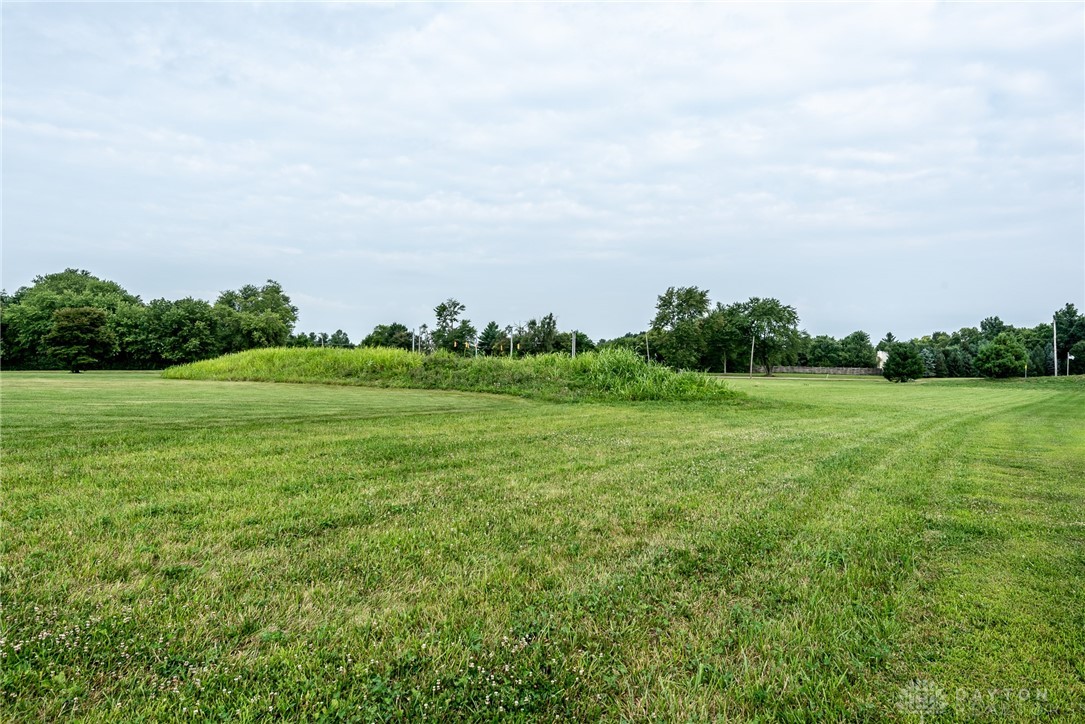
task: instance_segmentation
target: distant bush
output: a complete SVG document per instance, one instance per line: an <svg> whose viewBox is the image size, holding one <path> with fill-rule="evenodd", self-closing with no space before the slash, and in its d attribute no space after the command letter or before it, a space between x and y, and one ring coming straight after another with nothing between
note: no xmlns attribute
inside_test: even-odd
<svg viewBox="0 0 1085 724"><path fill-rule="evenodd" d="M170 368L163 375L175 379L288 382L304 382L486 392L552 400L665 400L680 401L732 399L740 395L721 382L698 373L678 372L645 360L630 350L616 349L580 354L575 358L562 354L539 355L517 359L501 357L463 357L443 352L425 356L403 350L377 347L353 349L291 348L257 349Z"/></svg>

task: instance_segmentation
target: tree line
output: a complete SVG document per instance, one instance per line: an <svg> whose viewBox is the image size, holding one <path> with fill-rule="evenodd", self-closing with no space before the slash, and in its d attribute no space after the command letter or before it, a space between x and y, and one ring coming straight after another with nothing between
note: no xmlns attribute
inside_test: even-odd
<svg viewBox="0 0 1085 724"><path fill-rule="evenodd" d="M996 377L1053 375L1057 358L1060 374L1085 374L1085 318L1069 303L1052 315L1058 330L1057 354L1052 344L1053 323L1016 328L994 316L985 318L977 327L965 327L950 333L940 331L911 340L899 340L889 332L875 345L866 331L857 330L839 340L829 335L813 336L799 328L796 309L773 298L752 298L743 302L711 304L708 291L695 287L672 287L657 298L656 315L649 328L610 342L639 348L665 364L681 368L725 372L743 371L756 367L768 375L777 364L816 367L876 367L878 351L887 352L885 376L898 381L923 377Z"/></svg>
<svg viewBox="0 0 1085 724"><path fill-rule="evenodd" d="M1015 329L994 316L951 333L938 332L905 342L888 333L875 345L868 333L859 329L840 339L827 335L812 336L800 327L797 309L774 298L755 297L734 303L711 302L708 289L672 286L656 298L655 315L646 328L615 339L593 340L581 330L561 330L552 312L522 323L502 325L492 319L479 330L466 315L466 306L452 297L435 306L433 323L413 329L400 322L379 323L359 344L465 355L530 355L625 347L674 368L715 372L758 371L768 374L778 365L822 367L875 367L878 351L887 351L886 377L903 380L926 377L1053 375L1057 358L1060 373L1085 373L1085 318L1069 303L1053 315L1058 328L1058 350L1052 348L1052 323ZM78 369L90 366L119 369L159 368L259 347L354 347L346 332L294 332L299 310L276 281L221 292L214 303L189 297L178 300L156 299L146 304L114 282L100 279L83 270L69 269L37 278L11 295L0 291L0 360L8 369Z"/></svg>
<svg viewBox="0 0 1085 724"><path fill-rule="evenodd" d="M35 277L32 285L18 289L14 294L0 293L0 356L6 368L27 369L69 368L75 371L90 366L119 369L153 369L258 347L282 346L289 342L298 311L278 283L270 280L262 286L250 285L222 292L214 303L188 297L178 300L156 299L147 304L115 282L100 279L83 270L68 269L63 272Z"/></svg>
<svg viewBox="0 0 1085 724"><path fill-rule="evenodd" d="M596 349L596 345L585 333L575 330L562 331L558 329L556 317L550 313L523 323L502 325L492 320L479 331L465 315L466 306L454 298L449 298L434 307L435 322L433 326L424 323L416 329L409 329L402 323L379 324L362 341L362 346L378 346L395 347L427 353L442 351L463 355L516 356L574 352L584 352Z"/></svg>

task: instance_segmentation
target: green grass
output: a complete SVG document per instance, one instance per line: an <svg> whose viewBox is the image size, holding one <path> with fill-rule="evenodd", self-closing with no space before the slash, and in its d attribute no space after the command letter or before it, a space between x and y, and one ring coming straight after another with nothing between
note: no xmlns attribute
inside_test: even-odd
<svg viewBox="0 0 1085 724"><path fill-rule="evenodd" d="M775 372L770 376L765 375L763 370L756 370L752 376L747 372L709 373L711 377L722 379L741 379L758 378L776 380L784 380L788 379L801 380L827 379L833 381L855 380L864 381L884 381L883 377L879 375L824 374L804 373L787 373Z"/></svg>
<svg viewBox="0 0 1085 724"><path fill-rule="evenodd" d="M521 358L459 356L444 352L428 356L397 349L377 348L339 349L312 348L304 349L274 348L253 350L171 368L163 374L171 379L345 384L402 388L439 389L506 394L552 401L666 401L725 400L737 397L725 384L701 374L675 371L659 364L649 364L630 350L617 349L586 353L573 358L559 353Z"/></svg>
<svg viewBox="0 0 1085 724"><path fill-rule="evenodd" d="M509 396L368 387L177 381L139 373L4 373L1 379L3 470L0 713L11 720L372 720L602 720L920 721L919 708L901 708L902 692L925 690L944 720L1082 720L1085 709L1085 392L1078 380L1032 384L732 379L739 401L555 404Z"/></svg>

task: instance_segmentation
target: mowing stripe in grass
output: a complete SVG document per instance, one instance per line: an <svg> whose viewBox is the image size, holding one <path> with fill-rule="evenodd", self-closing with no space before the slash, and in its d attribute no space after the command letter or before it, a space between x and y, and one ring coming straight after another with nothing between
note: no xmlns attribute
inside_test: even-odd
<svg viewBox="0 0 1085 724"><path fill-rule="evenodd" d="M1080 646L1081 537L1073 517L1080 504L1082 395L1059 387L732 382L753 396L749 402L555 405L493 396L318 386L173 382L140 375L3 375L4 438L2 707L8 718L171 719L201 714L247 721L271 714L293 719L504 719L669 719L907 720L898 693L917 677L946 688L1050 684L1048 707L1007 709L1009 717L1044 711L1070 716L1081 695ZM68 419L71 434L56 436L51 420Z"/></svg>

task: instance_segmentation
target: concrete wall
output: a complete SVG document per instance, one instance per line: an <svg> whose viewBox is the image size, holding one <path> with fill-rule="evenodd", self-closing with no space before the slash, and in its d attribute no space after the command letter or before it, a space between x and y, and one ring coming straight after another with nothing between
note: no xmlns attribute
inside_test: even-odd
<svg viewBox="0 0 1085 724"><path fill-rule="evenodd" d="M830 375L881 375L882 371L876 368L854 367L817 367L795 366L777 366L773 368L773 373L796 373Z"/></svg>

